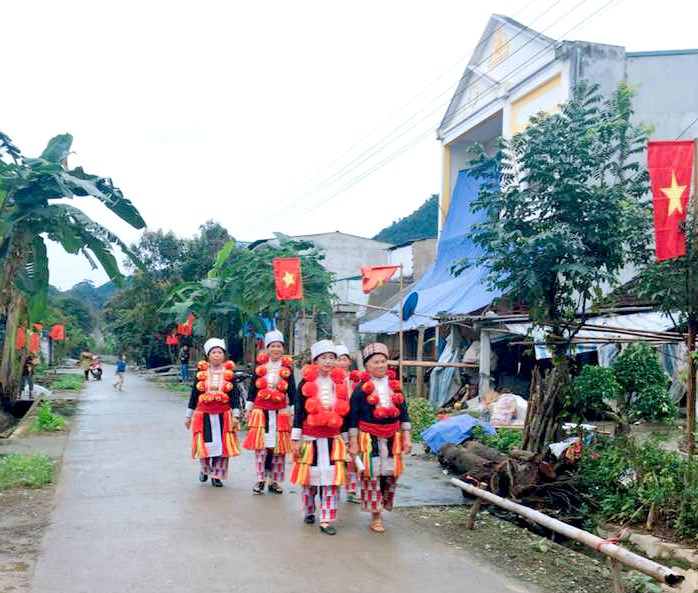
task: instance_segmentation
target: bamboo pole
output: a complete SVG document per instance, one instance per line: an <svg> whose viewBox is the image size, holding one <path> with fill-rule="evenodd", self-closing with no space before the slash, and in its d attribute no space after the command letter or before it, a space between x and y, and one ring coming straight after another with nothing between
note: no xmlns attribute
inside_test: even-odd
<svg viewBox="0 0 698 593"><path fill-rule="evenodd" d="M401 263L400 266L399 289L400 295L399 318L399 361L398 370L399 374L398 377L400 382L403 382L404 378L403 373L404 345L403 318L404 297L403 290L403 266Z"/></svg>
<svg viewBox="0 0 698 593"><path fill-rule="evenodd" d="M680 585L685 577L674 572L669 568L632 552L619 546L613 542L572 526L528 507L518 504L455 478L451 478L451 483L471 495L517 514L537 524L584 544L593 549L623 564L641 572L661 582L673 587Z"/></svg>
<svg viewBox="0 0 698 593"><path fill-rule="evenodd" d="M479 368L479 364L469 364L465 363L449 362L409 360L404 360L402 365L406 367L429 368ZM389 360L387 365L394 366L399 366L399 361L395 360Z"/></svg>
<svg viewBox="0 0 698 593"><path fill-rule="evenodd" d="M688 349L687 419L686 437L687 441L686 446L690 456L695 452L696 393L696 363L694 356L696 341L696 325L698 325L695 297L696 292L695 279L693 271L693 264L698 246L698 138L694 141L693 186L693 218L690 239L691 243L689 252L690 256L688 263L688 297L689 305L687 345Z"/></svg>
<svg viewBox="0 0 698 593"><path fill-rule="evenodd" d="M421 325L418 329L417 350L417 362L423 362L424 341L425 335L425 328ZM424 366L417 366L416 387L416 393L418 397L424 396Z"/></svg>

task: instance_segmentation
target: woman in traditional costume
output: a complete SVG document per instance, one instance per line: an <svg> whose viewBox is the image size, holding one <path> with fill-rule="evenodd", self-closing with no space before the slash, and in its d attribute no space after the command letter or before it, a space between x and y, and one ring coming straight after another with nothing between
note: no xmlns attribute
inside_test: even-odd
<svg viewBox="0 0 698 593"><path fill-rule="evenodd" d="M243 445L247 449L254 451L256 480L253 490L254 494L263 494L266 485L270 493L281 494L283 490L280 484L284 481L286 454L291 452L291 431L292 417L290 409L296 402L296 388L293 373L293 359L289 356L284 356L284 337L280 331L274 330L266 334L264 340L265 350L258 354L255 375L249 390L245 414L249 427L249 431Z"/></svg>
<svg viewBox="0 0 698 593"><path fill-rule="evenodd" d="M353 392L354 385L359 379L359 371L351 370L353 362L352 358L347 347L341 343L335 346L335 352L337 357L336 362L337 367L343 369L346 374L346 381L349 393ZM361 500L357 497L358 485L358 476L356 466L352 458L347 459L347 480L346 484L347 502L359 504Z"/></svg>
<svg viewBox="0 0 698 593"><path fill-rule="evenodd" d="M350 456L354 458L358 454L361 461L360 468L361 501L365 512L372 512L371 530L379 533L384 531L382 511L392 511L397 480L403 471L402 455L410 452L412 448L410 420L401 384L388 369L388 349L384 344L375 343L367 346L363 351L363 360L368 373L356 388L351 397L351 409L348 422Z"/></svg>
<svg viewBox="0 0 698 593"><path fill-rule="evenodd" d="M222 481L227 478L229 458L240 454L237 437L239 426L240 404L240 394L234 383L234 363L226 359L226 348L224 340L217 338L211 338L205 342L204 349L207 359L198 363L198 370L190 398L185 422L185 426L192 431L192 457L199 459L201 468L199 480L203 483L210 478L213 487L223 487Z"/></svg>
<svg viewBox="0 0 698 593"><path fill-rule="evenodd" d="M328 340L322 340L310 346L312 363L301 370L303 378L299 385L299 400L295 408L292 438L295 460L291 477L292 482L302 487L302 504L306 525L315 523L316 506L314 497L320 496L320 530L329 535L336 535L336 529L333 524L336 520L339 489L346 481L346 443L345 418L349 412L349 392L344 371L336 366L335 344Z"/></svg>

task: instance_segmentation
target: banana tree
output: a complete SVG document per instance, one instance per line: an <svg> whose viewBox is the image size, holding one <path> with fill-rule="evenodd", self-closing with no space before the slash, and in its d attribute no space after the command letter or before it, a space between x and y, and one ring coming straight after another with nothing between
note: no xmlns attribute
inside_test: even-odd
<svg viewBox="0 0 698 593"><path fill-rule="evenodd" d="M39 158L25 157L4 133L0 132L0 324L4 325L4 338L0 360L0 394L5 398L15 396L21 365L14 342L19 322L40 321L46 310L49 276L45 239L57 242L69 253L84 255L94 268L102 267L117 284L122 278L113 250L114 246L136 261L129 249L117 236L84 214L81 210L62 200L80 196L92 196L134 228L143 228L145 223L137 209L108 178L86 173L81 167L69 168L67 161L73 139L69 133L53 137Z"/></svg>

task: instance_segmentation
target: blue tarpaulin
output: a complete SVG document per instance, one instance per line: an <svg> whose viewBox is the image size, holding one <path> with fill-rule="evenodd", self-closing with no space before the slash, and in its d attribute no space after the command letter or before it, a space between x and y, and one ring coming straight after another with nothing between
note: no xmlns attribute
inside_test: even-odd
<svg viewBox="0 0 698 593"><path fill-rule="evenodd" d="M433 317L440 313L463 314L473 312L487 305L502 293L489 291L485 284L486 270L478 266L469 267L457 277L452 275L451 268L457 261L465 259L472 261L481 256L481 250L468 237L472 225L482 221L482 214L471 212L470 204L477 197L482 181L471 177L467 171L460 171L453 193L447 217L439 240L435 262L420 280L413 285L406 297L413 292L418 293L418 303L414 313L403 325L404 330L411 330L421 326L430 327L438 324ZM398 303L393 308L394 312L388 312L376 318L360 324L359 331L363 333L385 333L390 334L399 332Z"/></svg>
<svg viewBox="0 0 698 593"><path fill-rule="evenodd" d="M496 430L488 423L477 419L467 414L460 414L438 422L433 425L421 433L424 442L432 452L437 453L444 444L460 444L469 437L474 427L477 425L481 426L488 434L496 435Z"/></svg>

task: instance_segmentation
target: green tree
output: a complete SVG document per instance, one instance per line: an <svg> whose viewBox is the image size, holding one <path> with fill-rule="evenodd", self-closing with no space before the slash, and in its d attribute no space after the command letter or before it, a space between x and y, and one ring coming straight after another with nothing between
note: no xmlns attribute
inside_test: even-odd
<svg viewBox="0 0 698 593"><path fill-rule="evenodd" d="M389 226L381 230L374 238L376 240L394 244L400 244L409 241L427 238L436 237L438 232L439 198L438 194L432 194L420 207L411 214L394 222Z"/></svg>
<svg viewBox="0 0 698 593"><path fill-rule="evenodd" d="M122 277L112 250L115 245L128 255L132 255L124 243L115 235L72 205L59 200L76 196L92 196L133 227L142 228L145 224L136 208L108 178L86 173L81 167L69 168L67 162L73 139L70 134L55 136L39 158L24 157L7 135L0 132L0 320L4 336L0 361L0 390L3 397L14 397L21 371L14 340L19 322L40 321L46 312L49 274L45 238L58 242L68 253L84 255L93 266L101 265L111 278L118 281Z"/></svg>
<svg viewBox="0 0 698 593"><path fill-rule="evenodd" d="M544 329L546 342L553 354L553 367L540 378L531 396L522 446L529 450L542 451L555 434L570 382L569 347L576 332L602 296L602 287L617 284L617 275L626 265L643 263L647 257L647 243L651 214L649 205L643 197L648 190L647 175L638 162L646 143L647 131L632 124L632 90L624 83L605 101L599 93L598 86L582 83L574 89L572 98L554 115L540 114L532 118L529 127L509 140L503 140L500 158L493 163L481 155L475 170L488 177L472 207L485 215L485 221L472 230L472 239L484 251L478 262L489 269L489 284L529 306L532 322ZM465 269L470 262L462 262L455 272Z"/></svg>

